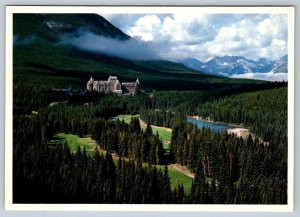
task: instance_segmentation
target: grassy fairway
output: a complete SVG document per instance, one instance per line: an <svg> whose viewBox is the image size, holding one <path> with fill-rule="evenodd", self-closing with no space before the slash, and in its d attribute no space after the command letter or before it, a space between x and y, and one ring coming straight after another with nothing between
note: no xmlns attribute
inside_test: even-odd
<svg viewBox="0 0 300 217"><path fill-rule="evenodd" d="M190 192L190 190L192 182L192 178L176 170L169 165L168 167L168 171L170 179L172 190L178 184L183 184L183 185L185 192ZM159 135L159 136L163 142L163 147L168 153L169 149L169 145L171 138L172 133L172 129L168 128L151 125L153 133L156 134L157 131ZM124 120L126 124L127 123L129 124L131 120L132 117L136 117L138 118L141 116L137 115L127 115L121 114L123 115L117 115L119 116L113 118L113 120L119 119L120 120ZM145 130L147 125L145 122L140 119L140 124L142 129ZM156 167L158 168L156 169L164 170L164 166L160 165Z"/></svg>
<svg viewBox="0 0 300 217"><path fill-rule="evenodd" d="M134 117L138 117L139 119L139 115L126 115L122 114L120 115L119 115L113 118L113 120L115 120L119 119L120 121L124 120L125 123L129 124L131 122L131 118Z"/></svg>
<svg viewBox="0 0 300 217"><path fill-rule="evenodd" d="M87 154L91 156L95 152L93 152L96 145L96 142L92 139L89 137L82 138L76 135L71 134L59 133L54 136L54 140L51 141L52 144L63 143L61 142L67 141L67 143L69 147L71 152L75 152L76 151L78 146L83 150L84 146L85 147Z"/></svg>
<svg viewBox="0 0 300 217"><path fill-rule="evenodd" d="M166 145L170 142L172 133L172 129L164 127L154 126L156 125L151 125L153 133L155 134L158 133L161 140L165 143L164 146L165 149L168 149L168 145ZM138 118L141 116L139 115L125 115L121 114L123 115L119 115L113 118L113 120L119 119L120 120L124 120L126 124L127 123L129 124L131 120L132 117L136 117ZM140 125L143 130L145 130L147 125L145 122L140 119Z"/></svg>
<svg viewBox="0 0 300 217"><path fill-rule="evenodd" d="M54 140L51 141L50 144L57 144L62 143L65 141L67 141L70 151L74 153L77 149L78 145L82 151L85 146L86 150L86 151L89 156L93 156L94 152L93 152L95 145L96 147L96 142L92 139L89 137L82 138L76 135L71 134L59 133L54 136ZM179 183L183 184L183 186L186 192L189 192L191 187L192 179L184 174L176 170L169 165L168 168L169 175L172 189ZM164 170L164 166L163 165L159 165L158 164L157 169ZM113 159L116 164L118 160L118 157L113 155Z"/></svg>
<svg viewBox="0 0 300 217"><path fill-rule="evenodd" d="M193 179L191 177L184 175L186 174L181 173L178 171L174 169L169 166L168 167L168 168L172 189L179 183L183 184L183 185L185 192L190 192L191 187Z"/></svg>
<svg viewBox="0 0 300 217"><path fill-rule="evenodd" d="M190 192L191 187L192 183L192 178L176 170L169 165L168 166L168 171L170 179L171 186L172 190L178 184L183 184L183 185L185 192ZM164 166L162 165L160 165L156 167L162 171L164 170Z"/></svg>

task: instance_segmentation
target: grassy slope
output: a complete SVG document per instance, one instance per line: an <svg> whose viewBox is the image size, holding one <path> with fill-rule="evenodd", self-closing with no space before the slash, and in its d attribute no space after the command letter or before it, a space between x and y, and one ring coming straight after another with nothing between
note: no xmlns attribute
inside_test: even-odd
<svg viewBox="0 0 300 217"><path fill-rule="evenodd" d="M90 137L80 138L79 136L71 134L59 133L54 136L54 140L51 141L52 145L53 144L61 143L67 141L69 147L71 152L75 153L79 145L82 151L85 146L86 151L89 156L93 156L94 152L94 149L96 145L96 142Z"/></svg>
<svg viewBox="0 0 300 217"><path fill-rule="evenodd" d="M170 179L170 181L172 189L178 185L176 184L182 184L185 190L185 192L190 192L191 187L193 179L191 177L184 175L186 174L181 173L173 168L169 165L168 167L168 171ZM159 166L156 167L162 171L164 170L164 166L159 165Z"/></svg>
<svg viewBox="0 0 300 217"><path fill-rule="evenodd" d="M153 133L156 134L157 132L160 138L163 142L169 142L171 140L172 130L172 129L164 127L154 126L156 125L151 125ZM112 118L115 119L123 120L126 121L124 122L129 124L131 120L132 117L136 117L138 118L141 116L137 115L127 115L121 114L123 115L117 115L119 116ZM140 124L142 129L145 130L147 125L145 122L140 119Z"/></svg>
<svg viewBox="0 0 300 217"><path fill-rule="evenodd" d="M54 136L54 140L50 142L52 143L50 144L58 144L67 141L68 145L72 153L76 152L78 145L82 151L85 146L86 150L86 151L89 156L93 156L94 152L93 152L95 145L96 147L96 142L92 139L90 137L82 138L76 135L71 134L59 133ZM191 187L192 179L169 166L168 167L169 175L172 189L173 188L178 184L183 184L185 191L189 192ZM157 169L164 170L164 166L163 165L159 165L158 164ZM117 164L118 157L113 155L114 162L116 162ZM128 118L128 116L125 117Z"/></svg>

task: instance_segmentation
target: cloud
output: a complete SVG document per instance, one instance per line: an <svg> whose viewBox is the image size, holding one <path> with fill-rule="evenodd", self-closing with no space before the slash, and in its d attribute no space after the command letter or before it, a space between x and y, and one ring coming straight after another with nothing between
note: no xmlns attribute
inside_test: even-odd
<svg viewBox="0 0 300 217"><path fill-rule="evenodd" d="M99 14L99 15L104 17L112 24L118 28L123 30L126 29L130 28L135 21L140 18L144 16L146 16L146 14L127 14L117 13L115 14Z"/></svg>
<svg viewBox="0 0 300 217"><path fill-rule="evenodd" d="M153 46L158 47L159 56L175 61L181 59L192 57L204 61L212 57L228 55L235 56L243 56L247 58L256 60L260 58L277 59L287 54L287 15L283 14L194 14L178 13L176 14L156 14L122 15L122 21L116 22L116 15L112 18L105 15L106 18L111 19L114 23L118 23L118 27L122 29L125 33L142 41L152 42Z"/></svg>
<svg viewBox="0 0 300 217"><path fill-rule="evenodd" d="M278 59L287 54L287 16L283 14L193 14L179 13L177 14L103 14L107 19L127 34L135 38L127 41L123 41L102 37L86 31L82 30L75 34L69 34L62 38L62 43L71 44L81 49L110 55L128 59L144 60L155 59L164 59L175 61L192 57L202 61L206 61L216 56L242 56L248 59L256 60L261 58L265 58L273 60Z"/></svg>
<svg viewBox="0 0 300 217"><path fill-rule="evenodd" d="M127 29L121 29L129 35L143 41L151 42L155 49L163 59L166 59L174 61L188 57L193 56L194 53L198 52L201 54L205 53L204 49L199 51L199 45L209 40L212 40L215 34L215 27L210 25L207 19L212 18L216 19L216 17L207 15L205 19L199 15L187 16L184 14L180 14L164 15L164 16L152 14L153 15L147 15L140 17Z"/></svg>
<svg viewBox="0 0 300 217"><path fill-rule="evenodd" d="M206 18L199 16L188 16L181 14L174 14L167 16L162 17L159 15L146 15L137 19L135 23L129 28L125 30L127 34L132 35L130 36L148 40L158 42L162 40L164 41L167 39L172 42L180 43L181 42L190 44L191 42L196 43L200 43L213 38L214 34L214 27L209 24L206 19L210 19L208 14ZM147 37L148 35L152 35L152 38Z"/></svg>
<svg viewBox="0 0 300 217"><path fill-rule="evenodd" d="M135 26L130 28L129 32L128 33L133 36L139 38L144 41L153 41L156 33L161 29L161 24L162 26L160 19L155 15L147 15L143 17L142 17L136 21Z"/></svg>
<svg viewBox="0 0 300 217"><path fill-rule="evenodd" d="M35 36L31 35L32 36L23 37L17 36L19 35L14 35L13 38L13 44L14 46L21 45L27 45L33 43L35 40L36 39Z"/></svg>
<svg viewBox="0 0 300 217"><path fill-rule="evenodd" d="M81 30L71 34L66 34L61 38L60 43L63 44L69 44L78 48L82 50L94 52L122 58L127 59L141 60L145 60L160 59L161 58L153 48L151 42L147 42L139 41L134 39L124 40L119 40L100 36L85 30Z"/></svg>
<svg viewBox="0 0 300 217"><path fill-rule="evenodd" d="M254 79L259 80L276 81L287 81L288 79L288 74L286 73L279 73L270 72L266 73L254 73L236 74L229 77L234 78L239 78Z"/></svg>
<svg viewBox="0 0 300 217"><path fill-rule="evenodd" d="M210 55L221 56L227 55L238 56L243 56L249 59L256 60L260 58L265 58L273 60L278 59L283 56L287 54L287 24L286 17L282 15L272 15L272 19L270 16L259 21L255 21L249 18L243 19L238 22L232 24L228 26L221 27L219 31L214 40L210 41L205 44L205 47L210 50Z"/></svg>

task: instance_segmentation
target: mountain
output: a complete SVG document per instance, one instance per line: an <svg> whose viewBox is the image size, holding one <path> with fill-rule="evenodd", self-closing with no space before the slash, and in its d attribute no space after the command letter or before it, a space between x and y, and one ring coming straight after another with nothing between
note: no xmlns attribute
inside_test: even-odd
<svg viewBox="0 0 300 217"><path fill-rule="evenodd" d="M241 56L229 56L215 57L206 62L202 62L196 59L190 58L185 59L180 62L186 66L193 69L210 74L229 76L236 74L255 73L265 73L270 72L279 73L279 72L283 73L287 73L287 55L277 60L269 60L265 58L262 58L258 60L251 60Z"/></svg>
<svg viewBox="0 0 300 217"><path fill-rule="evenodd" d="M231 79L218 76L205 74L189 68L180 63L160 60L142 61L117 57L104 52L98 52L81 49L76 43L83 44L86 42L81 33L86 32L93 36L88 41L92 47L98 45L93 39L97 37L105 38L107 42L112 43L116 40L121 45L135 39L133 39L114 26L102 17L95 14L14 14L13 21L13 57L15 85L20 84L25 85L24 80L35 82L35 85L40 85L44 87L46 80L47 86L54 88L66 88L70 87L81 88L85 88L87 80L92 76L98 80L102 80L107 79L109 75L113 75L118 76L121 81L130 81L139 79L145 89L168 90L196 90L229 86L251 83L265 83L262 81L258 81L243 79ZM74 43L62 43L62 39L68 38L72 37ZM129 47L128 53L132 52Z"/></svg>
<svg viewBox="0 0 300 217"><path fill-rule="evenodd" d="M14 36L16 35L20 37L27 37L31 36L43 39L52 42L58 42L62 34L71 33L75 33L79 30L85 30L95 34L122 40L126 40L130 38L130 37L114 26L109 22L101 16L94 14L14 14L13 20L13 28Z"/></svg>
<svg viewBox="0 0 300 217"><path fill-rule="evenodd" d="M274 65L273 70L272 68L272 72L277 73L287 73L288 71L288 56L286 55L282 57L278 60L276 62Z"/></svg>

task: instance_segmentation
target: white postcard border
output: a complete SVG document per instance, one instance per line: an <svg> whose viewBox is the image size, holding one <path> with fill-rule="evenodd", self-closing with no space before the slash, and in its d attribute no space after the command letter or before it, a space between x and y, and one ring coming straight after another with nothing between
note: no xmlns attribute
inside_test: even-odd
<svg viewBox="0 0 300 217"><path fill-rule="evenodd" d="M294 7L289 6L247 7L249 6L233 7L203 7L193 6L189 7L181 6L155 6L136 6L134 7L124 6L33 6L6 6L6 50L5 97L5 208L8 210L24 210L73 211L164 211L193 212L198 211L221 212L292 212L294 205L294 105L294 92L295 88L294 83L294 58L295 22ZM213 13L217 13L221 14L228 13L244 14L263 13L286 13L288 16L288 109L288 205L192 205L143 205L94 204L12 204L12 162L13 154L12 149L13 145L12 140L13 134L12 115L13 107L12 103L13 91L13 70L12 66L13 44L13 13L99 13L100 10L101 14L112 13L145 13L149 14L168 13L197 13L201 12L206 14Z"/></svg>

